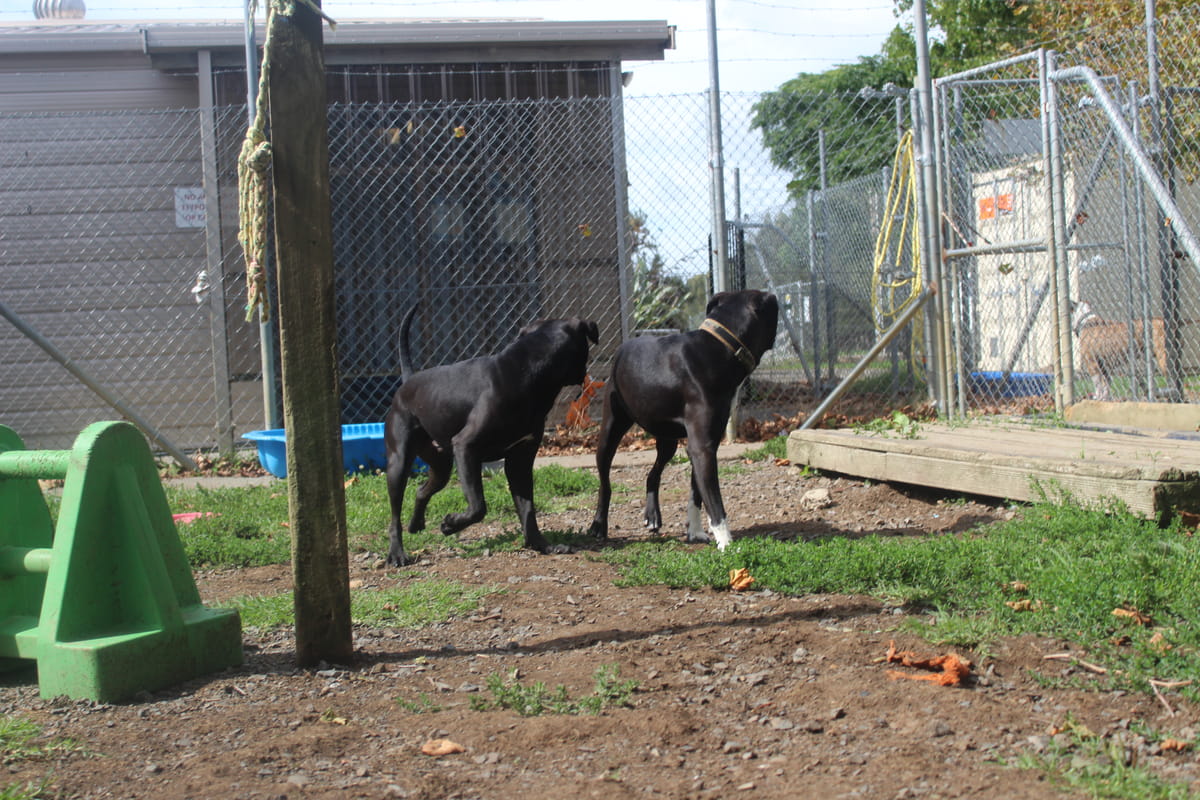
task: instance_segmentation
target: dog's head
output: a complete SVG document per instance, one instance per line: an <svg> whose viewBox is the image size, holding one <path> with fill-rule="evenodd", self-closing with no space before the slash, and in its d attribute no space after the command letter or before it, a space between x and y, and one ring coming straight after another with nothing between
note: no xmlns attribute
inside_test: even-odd
<svg viewBox="0 0 1200 800"><path fill-rule="evenodd" d="M545 370L547 377L556 376L560 386L579 385L586 379L590 348L589 344L599 344L599 331L597 322L576 318L543 320L524 327L520 332L518 341L530 345L531 349L527 356L536 369Z"/></svg>
<svg viewBox="0 0 1200 800"><path fill-rule="evenodd" d="M737 292L721 292L713 295L706 306L706 316L717 321L734 333L754 356L756 361L761 360L762 355L774 345L778 322L778 302L775 294L757 290L746 290Z"/></svg>
<svg viewBox="0 0 1200 800"><path fill-rule="evenodd" d="M1071 327L1073 332L1078 336L1083 327L1094 320L1099 319L1087 301L1080 300L1070 302L1071 320Z"/></svg>

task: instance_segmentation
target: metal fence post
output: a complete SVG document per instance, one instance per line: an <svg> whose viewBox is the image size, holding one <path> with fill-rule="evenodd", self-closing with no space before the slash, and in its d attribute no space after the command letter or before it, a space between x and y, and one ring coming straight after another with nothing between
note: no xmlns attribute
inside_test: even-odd
<svg viewBox="0 0 1200 800"><path fill-rule="evenodd" d="M1074 403L1074 365L1070 319L1070 288L1067 246L1068 233L1066 220L1064 171L1061 148L1061 123L1058 106L1058 94L1054 82L1047 79L1045 83L1044 108L1044 128L1047 158L1047 186L1050 214L1051 295L1055 320L1054 353L1057 390L1055 394L1055 407L1058 414ZM1039 71L1044 70L1047 77L1055 70L1055 55L1053 51L1044 50L1039 52Z"/></svg>
<svg viewBox="0 0 1200 800"><path fill-rule="evenodd" d="M710 81L709 96L709 137L712 203L711 250L713 261L713 283L715 292L725 291L728 285L727 272L727 251L725 227L726 218L724 192L723 151L721 120L721 97L719 85L719 67L717 43L715 0L706 0Z"/></svg>
<svg viewBox="0 0 1200 800"><path fill-rule="evenodd" d="M613 138L612 161L616 214L617 246L618 252L620 320L622 342L631 336L630 282L632 265L630 255L630 246L628 226L629 205L628 196L628 173L626 165L623 80L619 64L613 64L609 74L611 109L611 134Z"/></svg>
<svg viewBox="0 0 1200 800"><path fill-rule="evenodd" d="M939 205L940 187L936 160L934 103L933 98L934 87L930 73L925 0L914 0L913 12L915 25L914 34L917 50L917 71L916 92L920 113L920 154L917 159L921 165L924 217L925 248L929 267L930 281L937 290L930 305L930 314L934 333L932 359L938 406L943 414L952 415L949 381L948 346L944 325L946 318L942 265L941 219Z"/></svg>

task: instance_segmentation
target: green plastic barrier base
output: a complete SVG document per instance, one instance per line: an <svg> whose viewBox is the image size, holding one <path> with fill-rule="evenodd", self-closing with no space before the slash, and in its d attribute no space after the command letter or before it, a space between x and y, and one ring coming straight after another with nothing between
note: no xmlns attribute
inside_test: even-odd
<svg viewBox="0 0 1200 800"><path fill-rule="evenodd" d="M140 692L156 690L242 663L240 619L235 611L205 608L200 599L146 440L134 426L123 422L103 422L85 428L70 451L26 451L18 435L0 425L0 669L36 662L40 694L117 703ZM64 479L58 523L54 527L37 479Z"/></svg>

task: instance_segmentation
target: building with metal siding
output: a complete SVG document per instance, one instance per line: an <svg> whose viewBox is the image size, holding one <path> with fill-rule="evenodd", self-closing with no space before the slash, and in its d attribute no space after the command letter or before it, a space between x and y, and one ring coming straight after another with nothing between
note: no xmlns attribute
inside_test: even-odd
<svg viewBox="0 0 1200 800"><path fill-rule="evenodd" d="M179 449L230 447L240 433L265 425L258 325L243 318L244 279L237 240L236 154L245 125L245 29L238 23L113 23L66 20L0 25L0 293L8 306L105 392L83 385L15 329L0 323L0 367L9 378L0 390L0 413L32 446L65 447L86 422L118 415L100 396L115 394ZM378 109L443 102L620 96L622 60L660 59L673 44L673 28L664 22L342 21L324 35L330 104L366 109L367 117L330 136L334 191L361 192L379 169L361 170L350 157L358 143L369 143L372 158L389 126ZM479 254L503 249L503 270L525 269L534 250L541 281L604 264L615 286L620 262L620 149L611 114L580 113L565 107L539 108L530 124L554 134L505 145L510 163L537 164L529 179L507 184L477 174L464 186L481 194L439 199L477 214L481 196L499 205L488 213L511 236L530 212L538 216L537 240L526 245L467 238L441 251L438 238L397 240L370 255L347 253L365 227L396 224L373 216L379 209L347 206L333 222L340 238L339 289L348 298L371 298L370 315L392 301L396 287L442 289L438 265L466 252L477 257L465 270L496 269ZM374 392L346 421L376 414L379 389L394 381L394 365L355 356L394 347L394 322L349 326L342 373L353 390ZM588 232L592 252L584 259L561 244L577 224L571 208L599 197L608 209ZM392 190L430 185L435 177L418 169L422 146L414 139L410 146L383 148L407 164L395 170ZM438 337L442 350L426 357L453 358L481 345ZM439 206L406 211L408 222L434 228ZM552 289L572 314L589 311L571 289ZM512 206L511 196L536 185L529 212ZM383 287L380 276L398 265L409 270L404 280ZM481 127L522 111L506 108L478 122ZM455 156L464 175L480 162ZM444 158L431 168L442 172L455 166ZM507 333L490 325L494 338Z"/></svg>

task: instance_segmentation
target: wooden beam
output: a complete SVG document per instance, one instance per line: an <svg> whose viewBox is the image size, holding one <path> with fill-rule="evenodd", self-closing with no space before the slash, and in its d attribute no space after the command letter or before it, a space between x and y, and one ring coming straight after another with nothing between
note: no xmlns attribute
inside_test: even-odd
<svg viewBox="0 0 1200 800"><path fill-rule="evenodd" d="M297 3L292 18L273 11L269 22L268 93L273 160L274 210L284 428L286 432L288 482L296 622L296 659L302 667L325 661L346 664L352 660L346 520L341 443L339 384L336 357L336 329L322 25L320 17L304 4Z"/></svg>
<svg viewBox="0 0 1200 800"><path fill-rule="evenodd" d="M813 429L791 432L786 450L793 464L870 479L932 487L941 490L1024 501L1036 501L1044 491L1051 499L1063 492L1086 505L1116 498L1137 514L1164 517L1178 511L1200 512L1200 441L1069 428L1041 428L1018 423L978 423L962 426L922 424L915 439L850 430Z"/></svg>

